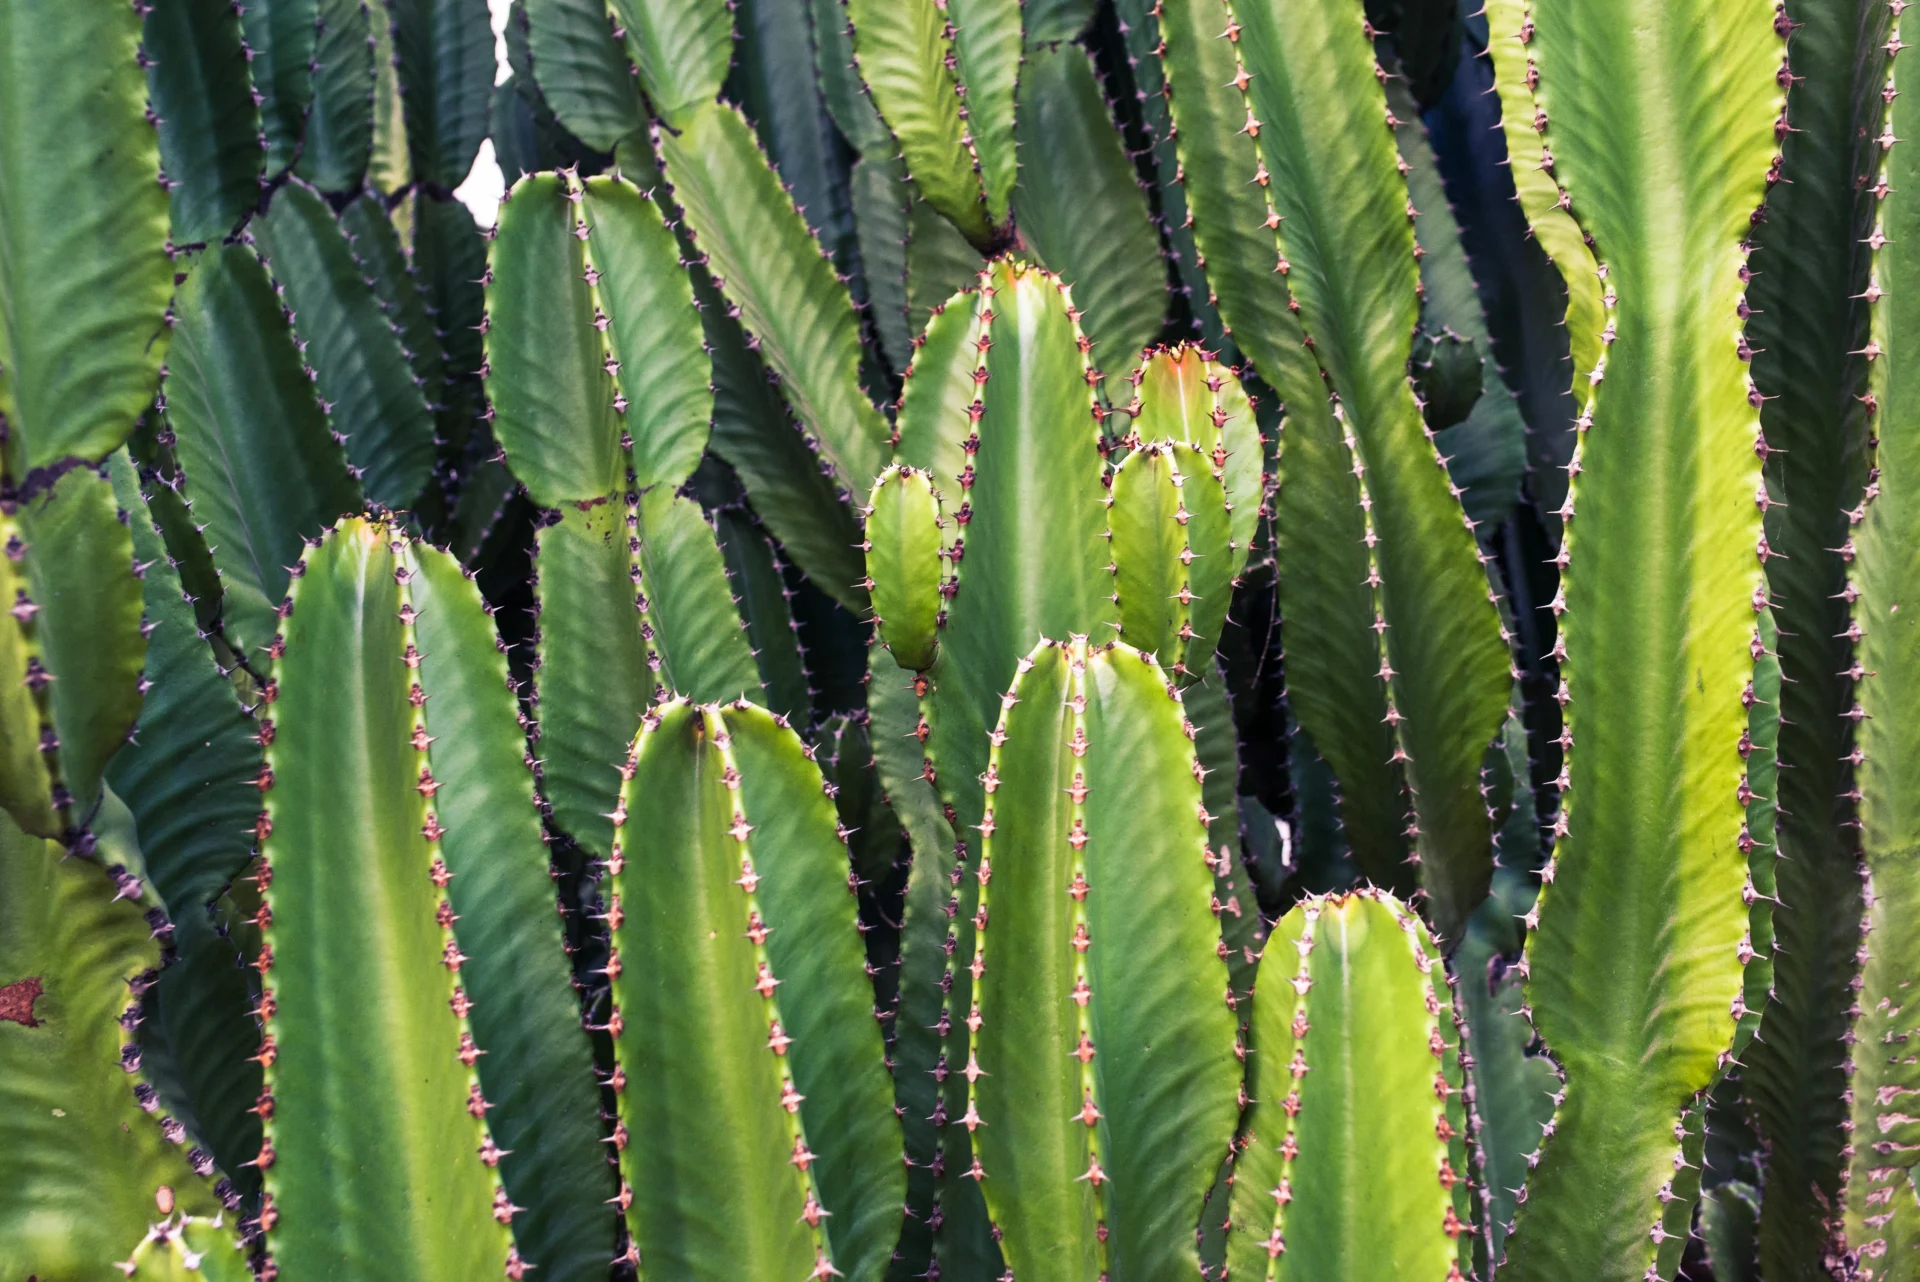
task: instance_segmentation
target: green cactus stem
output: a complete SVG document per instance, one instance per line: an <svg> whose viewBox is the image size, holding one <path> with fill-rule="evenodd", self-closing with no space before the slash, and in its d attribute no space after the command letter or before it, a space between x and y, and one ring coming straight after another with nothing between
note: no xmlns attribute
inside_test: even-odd
<svg viewBox="0 0 1920 1282"><path fill-rule="evenodd" d="M172 0L145 6L141 48L160 149L160 160L170 198L172 242L181 246L214 241L230 233L258 202L265 158L261 140L261 112L253 100L249 67L253 54L245 42L242 13L226 0Z"/></svg>
<svg viewBox="0 0 1920 1282"><path fill-rule="evenodd" d="M1473 1268L1466 1177L1466 1098L1451 997L1437 944L1423 922L1392 896L1363 890L1299 903L1276 925L1262 960L1252 1015L1246 1093L1250 1099L1235 1162L1228 1264L1230 1276L1269 1280L1416 1277L1462 1280Z"/></svg>
<svg viewBox="0 0 1920 1282"><path fill-rule="evenodd" d="M1044 642L1019 663L991 741L967 1023L975 1038L963 1071L970 1087L964 1123L974 1136L973 1177L981 1183L1010 1272L1037 1280L1113 1275L1196 1276L1195 1230L1206 1193L1235 1129L1238 1033L1212 909L1213 873L1198 765L1178 698L1157 664L1124 643L1094 648L1079 636L1064 644Z"/></svg>
<svg viewBox="0 0 1920 1282"><path fill-rule="evenodd" d="M1747 376L1740 333L1749 228L1765 193L1786 82L1771 4L1628 6L1616 12L1541 0L1490 14L1493 52L1517 179L1524 166L1525 121L1545 169L1526 175L1521 199L1567 283L1579 421L1559 558L1564 762L1554 856L1529 923L1527 993L1535 1026L1565 1074L1565 1085L1507 1245L1506 1271L1518 1282L1581 1273L1610 1280L1672 1275L1687 1226L1674 1212L1699 1186L1684 1162L1698 1124L1682 1118L1725 1067L1750 1022L1749 963L1760 961L1752 908L1771 888L1753 873L1772 814L1748 772L1767 652L1761 525L1759 399ZM1683 294L1665 288L1680 272L1701 285ZM1579 236L1592 246L1592 267L1579 263ZM1599 313L1584 301L1599 288Z"/></svg>
<svg viewBox="0 0 1920 1282"><path fill-rule="evenodd" d="M1885 106L1877 152L1878 170L1868 188L1878 205L1868 245L1874 256L1865 296L1871 311L1867 392L1868 472L1860 503L1847 514L1853 527L1840 555L1852 558L1844 594L1853 611L1845 634L1854 644L1853 761L1859 811L1865 908L1847 1057L1849 1122L1839 1244L1855 1276L1876 1282L1913 1276L1920 1254L1920 1194L1914 1171L1920 1146L1920 1068L1911 1049L1919 1008L1908 993L1920 964L1914 921L1920 898L1920 825L1916 824L1915 762L1920 762L1920 735L1911 718L1920 641L1908 603L1914 579L1911 554L1916 516L1909 468L1920 462L1920 422L1904 393L1905 341L1920 280L1910 239L1920 230L1918 148L1899 139L1918 128L1906 88L1914 63L1899 61L1903 30L1912 31L1899 5L1889 5Z"/></svg>
<svg viewBox="0 0 1920 1282"><path fill-rule="evenodd" d="M617 1201L633 1236L628 1259L672 1276L699 1279L766 1277L879 1279L899 1233L904 1184L900 1142L855 924L853 885L837 815L805 747L781 719L744 703L699 706L676 699L648 712L625 768L607 871L613 1003L608 1025L620 1058L612 1083L620 1102L614 1140L624 1178Z"/></svg>
<svg viewBox="0 0 1920 1282"><path fill-rule="evenodd" d="M1153 441L1130 453L1112 473L1109 524L1123 642L1158 657L1183 684L1207 673L1226 617L1233 563L1226 496L1207 456L1191 444Z"/></svg>
<svg viewBox="0 0 1920 1282"><path fill-rule="evenodd" d="M949 551L943 544L940 501L928 472L897 463L882 472L872 488L865 517L863 548L869 562L867 589L872 597L877 634L900 667L912 670L930 669L935 659L947 577L941 563Z"/></svg>

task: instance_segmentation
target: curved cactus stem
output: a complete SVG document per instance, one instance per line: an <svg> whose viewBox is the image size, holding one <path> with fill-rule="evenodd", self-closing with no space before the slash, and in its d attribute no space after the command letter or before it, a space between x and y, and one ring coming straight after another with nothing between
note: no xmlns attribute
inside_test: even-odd
<svg viewBox="0 0 1920 1282"><path fill-rule="evenodd" d="M989 220L997 226L1008 223L1016 185L1016 90L1023 78L1023 24L1031 9L1013 0L947 0L948 23L960 93L965 107L966 136L983 191Z"/></svg>
<svg viewBox="0 0 1920 1282"><path fill-rule="evenodd" d="M143 997L154 981L169 923L133 870L69 856L54 843L28 836L0 814L0 1135L10 1159L0 1166L0 1253L7 1279L89 1277L179 1278L187 1260L170 1249L191 1222L192 1253L208 1253L207 1274L227 1282L250 1274L232 1258L231 1219L180 1145L186 1135L177 1118L142 1116L159 1109L158 1097L142 1079L138 1032Z"/></svg>
<svg viewBox="0 0 1920 1282"><path fill-rule="evenodd" d="M768 708L802 726L813 721L811 680L806 666L806 654L791 607L791 592L783 574L783 561L775 544L748 510L722 508L711 514L731 589L744 623Z"/></svg>
<svg viewBox="0 0 1920 1282"><path fill-rule="evenodd" d="M482 0L387 0L399 90L404 100L410 166L415 180L453 191L465 181L489 127L489 103L495 79L494 50Z"/></svg>
<svg viewBox="0 0 1920 1282"><path fill-rule="evenodd" d="M207 249L181 289L166 384L166 421L184 477L181 489L208 544L220 580L222 630L244 663L258 666L276 627L275 612L305 539L317 535L336 516L362 507L360 492L310 383L266 271L250 249L236 243Z"/></svg>
<svg viewBox="0 0 1920 1282"><path fill-rule="evenodd" d="M1165 440L1191 444L1204 454L1224 489L1230 513L1232 562L1228 577L1238 583L1257 534L1265 493L1263 438L1248 395L1234 372L1198 346L1184 344L1150 350L1130 378L1135 390L1127 409L1132 417L1131 434L1143 441Z"/></svg>
<svg viewBox="0 0 1920 1282"><path fill-rule="evenodd" d="M331 208L317 191L296 179L281 186L265 216L252 224L257 242L292 322L295 337L334 430L344 436L347 458L371 501L396 509L412 506L426 486L433 463L435 424L424 392L413 373L396 324L385 313Z"/></svg>
<svg viewBox="0 0 1920 1282"><path fill-rule="evenodd" d="M715 285L739 306L742 323L780 379L783 393L841 487L852 498L861 501L883 464L888 425L861 390L859 332L851 298L759 149L749 125L731 105L710 103L690 113L682 132L661 131L655 143L688 228L716 278Z"/></svg>
<svg viewBox="0 0 1920 1282"><path fill-rule="evenodd" d="M1228 1258L1231 1276L1273 1280L1396 1277L1463 1278L1471 1268L1465 1181L1465 1092L1450 997L1438 948L1421 921L1391 896L1365 890L1297 904L1276 926L1265 951L1247 1053L1250 1105L1233 1185L1233 1225Z"/></svg>
<svg viewBox="0 0 1920 1282"><path fill-rule="evenodd" d="M1016 198L1022 235L1033 252L1073 289L1097 368L1115 377L1134 363L1140 351L1160 333L1167 308L1167 280L1146 198L1103 96L1089 54L1075 44L1034 48L1027 54L1020 77L1020 150L1024 158Z"/></svg>
<svg viewBox="0 0 1920 1282"><path fill-rule="evenodd" d="M351 243L352 253L379 299L382 309L397 328L410 365L431 407L443 412L447 373L445 353L421 285L403 249L398 234L379 197L365 191L340 212L340 222ZM443 447L452 443L443 439Z"/></svg>
<svg viewBox="0 0 1920 1282"><path fill-rule="evenodd" d="M1003 703L988 767L968 1024L975 1038L964 1072L970 1086L965 1125L974 1132L975 1166L1011 1272L1036 1279L1080 1278L1099 1273L1173 1276L1198 1273L1194 1225L1235 1125L1237 1025L1209 906L1213 881L1198 764L1176 693L1150 658L1122 644L1093 648L1079 636L1064 645L1045 641L1021 662Z"/></svg>
<svg viewBox="0 0 1920 1282"><path fill-rule="evenodd" d="M4 664L5 716L0 718L0 804L30 833L84 844L82 834L100 800L103 772L136 723L144 691L142 672L147 650L141 590L130 532L104 468L74 467L0 511L0 542L6 554L0 580L10 617L0 628L0 664Z"/></svg>
<svg viewBox="0 0 1920 1282"><path fill-rule="evenodd" d="M864 885L882 881L893 871L903 852L903 825L895 812L876 767L866 714L837 714L826 720L814 734L814 758L830 791L845 836L854 873Z"/></svg>
<svg viewBox="0 0 1920 1282"><path fill-rule="evenodd" d="M188 0L146 7L141 42L144 51L150 108L157 117L161 167L170 189L171 238L177 246L214 241L230 233L258 203L263 176L262 115L254 100L249 67L254 55L244 39L242 13L224 0Z"/></svg>
<svg viewBox="0 0 1920 1282"><path fill-rule="evenodd" d="M974 157L957 74L958 62L950 20L932 0L897 4L866 0L847 0L844 11L851 32L852 62L925 199L977 245L984 245L990 236L990 218L978 160ZM1004 50L1003 23L991 22L978 40L969 38L982 55L992 53L992 70L999 73L1011 98L1012 74L1001 69L1009 59L1017 66L1018 40L1010 55ZM1019 23L1018 7L974 0L990 14L1014 8L1013 23ZM1003 211L1011 188L1010 173L998 197ZM1008 134L1013 116L1010 100L1005 115Z"/></svg>
<svg viewBox="0 0 1920 1282"><path fill-rule="evenodd" d="M0 274L0 459L15 486L31 484L33 473L71 456L97 462L125 440L150 400L168 337L163 322L173 284L168 254L168 195L160 183L156 132L144 117L146 89L137 61L142 32L141 13L128 5L80 6L42 0L10 6L0 17Z"/></svg>
<svg viewBox="0 0 1920 1282"><path fill-rule="evenodd" d="M444 687L421 665L435 656L450 667L464 657L450 646L422 649L414 579L430 599L435 585L386 527L354 517L304 554L283 614L262 736L268 744L260 820L261 952L265 1139L256 1161L265 1181L261 1217L273 1258L290 1274L342 1267L365 1278L477 1278L512 1275L521 1265L508 1226L519 1211L500 1181L500 1150L484 1121L491 1106L476 1066L488 1049L477 1045L469 1014L482 999L462 973L472 942L456 936L447 815L460 808L453 787L485 789L467 769L503 746L498 739L452 743L474 709L427 693ZM484 845L494 838L469 815L458 840ZM338 1179L340 1162L350 1163L355 1179Z"/></svg>
<svg viewBox="0 0 1920 1282"><path fill-rule="evenodd" d="M1752 231L1749 339L1767 446L1765 530L1773 556L1765 567L1781 636L1779 861L1773 996L1754 1044L1742 1056L1741 1086L1767 1149L1757 1257L1769 1278L1822 1279L1843 1172L1846 1036L1859 938L1859 858L1850 797L1852 684L1846 579L1847 510L1866 480L1867 411L1860 394L1867 370L1869 255L1860 251L1871 232L1876 197L1856 181L1879 148L1871 122L1882 110L1890 6L1871 0L1822 5L1794 0L1785 10L1795 27L1787 53L1795 80L1786 105L1792 128L1779 142L1783 182L1769 193L1766 220ZM1716 1245L1715 1224L1746 1219L1742 1197L1726 1193L1703 1203L1702 1216L1717 1275L1730 1245Z"/></svg>
<svg viewBox="0 0 1920 1282"><path fill-rule="evenodd" d="M648 714L627 764L618 824L645 839L630 850L617 840L610 856L614 1036L619 1053L621 1196L636 1255L652 1268L691 1278L842 1275L878 1279L898 1229L903 1179L877 1027L871 1024L845 853L831 804L797 737L764 711L743 704L699 707L675 700Z"/></svg>
<svg viewBox="0 0 1920 1282"><path fill-rule="evenodd" d="M759 694L760 678L732 595L714 533L695 502L660 488L641 494L632 491L603 502L563 506L561 520L538 531L535 562L540 619L537 677L544 790L559 825L590 851L604 851L612 836L611 819L628 731L655 702L675 692L712 700Z"/></svg>
<svg viewBox="0 0 1920 1282"><path fill-rule="evenodd" d="M947 576L941 564L947 550L943 545L941 503L928 472L897 463L884 470L873 486L865 516L864 548L869 559L867 586L872 598L877 635L901 668L920 671L934 665Z"/></svg>
<svg viewBox="0 0 1920 1282"><path fill-rule="evenodd" d="M1195 757L1203 772L1202 805L1207 813L1207 842L1214 874L1214 912L1219 924L1219 953L1227 963L1235 1009L1244 1028L1249 1009L1245 1002L1253 988L1257 963L1267 932L1242 851L1238 790L1239 762L1238 744L1224 677L1215 663L1210 662L1203 679L1190 682L1181 693L1183 708L1194 729Z"/></svg>
<svg viewBox="0 0 1920 1282"><path fill-rule="evenodd" d="M1600 326L1582 291L1603 289L1604 329L1571 332L1581 414L1560 556L1566 759L1555 847L1526 950L1533 1021L1567 1078L1560 1103L1519 1210L1503 1275L1520 1282L1575 1273L1628 1282L1677 1264L1672 1207L1689 1200L1681 1115L1724 1068L1750 1014L1745 991L1753 952L1754 855L1767 845L1744 777L1765 652L1762 565L1758 403L1728 319L1743 310L1747 235L1764 194L1785 81L1771 4L1637 6L1615 13L1538 0L1525 13L1497 10L1491 27L1510 145L1518 148L1519 120L1535 120L1537 151L1554 165L1526 176L1521 199L1572 290L1572 326ZM1638 147L1622 148L1618 101L1632 102ZM1579 267L1572 243L1591 237L1595 276ZM1663 288L1681 270L1701 286L1682 295ZM1537 82L1537 118L1516 94ZM1527 153L1514 151L1517 181Z"/></svg>
<svg viewBox="0 0 1920 1282"><path fill-rule="evenodd" d="M361 186L371 158L374 135L375 63L369 11L365 0L317 0L318 28L312 67L312 98L295 172L326 193L349 193Z"/></svg>

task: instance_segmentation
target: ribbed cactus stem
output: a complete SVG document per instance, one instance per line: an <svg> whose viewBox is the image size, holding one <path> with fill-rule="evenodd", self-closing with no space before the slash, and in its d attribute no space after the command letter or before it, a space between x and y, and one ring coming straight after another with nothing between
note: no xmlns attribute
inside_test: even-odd
<svg viewBox="0 0 1920 1282"><path fill-rule="evenodd" d="M939 497L927 472L896 463L884 470L874 484L864 516L863 550L870 562L865 586L873 601L875 623L881 640L901 667L919 672L932 666L938 648L938 629L944 621L942 561L951 551L943 546L943 525Z"/></svg>

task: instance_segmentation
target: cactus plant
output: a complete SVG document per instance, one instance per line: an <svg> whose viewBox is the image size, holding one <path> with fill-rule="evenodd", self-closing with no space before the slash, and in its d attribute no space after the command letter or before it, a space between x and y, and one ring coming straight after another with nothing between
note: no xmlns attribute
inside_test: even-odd
<svg viewBox="0 0 1920 1282"><path fill-rule="evenodd" d="M366 1277L1033 1279L1290 1277L1907 1279L1916 1276L1909 942L1902 348L1908 153L1901 0L1434 0L512 0L500 69L481 0L21 0L0 14L0 777L0 1093L0 1279ZM510 194L493 210L467 181L489 137Z"/></svg>

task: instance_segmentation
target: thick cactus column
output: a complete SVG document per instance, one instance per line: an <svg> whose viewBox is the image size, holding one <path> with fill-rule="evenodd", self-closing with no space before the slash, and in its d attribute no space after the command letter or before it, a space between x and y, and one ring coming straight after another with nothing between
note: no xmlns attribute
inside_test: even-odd
<svg viewBox="0 0 1920 1282"><path fill-rule="evenodd" d="M266 1183L259 1217L273 1257L289 1282L343 1272L370 1279L522 1278L534 1266L567 1278L603 1268L613 1243L602 1201L612 1194L598 1143L590 1058L567 977L532 797L501 660L475 590L448 557L409 545L380 523L349 519L303 557L282 614L260 733L269 753L260 780L261 995L264 1143L256 1160Z"/></svg>
<svg viewBox="0 0 1920 1282"><path fill-rule="evenodd" d="M1920 1153L1920 1067L1913 1048L1920 1035L1920 1006L1912 990L1920 963L1920 736L1912 711L1920 697L1920 627L1916 627L1914 546L1920 535L1920 508L1915 505L1916 469L1920 469L1920 399L1906 382L1913 326L1920 321L1920 144L1913 86L1915 62L1898 58L1915 26L1894 3L1887 45L1886 110L1879 134L1880 169L1868 187L1879 206L1868 244L1874 256L1865 295L1872 309L1867 393L1869 470L1859 505L1847 514L1855 529L1841 554L1853 553L1845 594L1853 610L1847 633L1856 645L1851 674L1859 685L1852 711L1865 904L1848 1059L1849 1132L1841 1227L1847 1261L1862 1279L1902 1279L1920 1270L1920 1188L1914 1172Z"/></svg>
<svg viewBox="0 0 1920 1282"><path fill-rule="evenodd" d="M627 762L609 860L612 1006L609 1026L619 1059L612 1083L620 1104L614 1138L623 1178L617 1201L631 1232L630 1258L647 1274L693 1279L881 1277L899 1234L905 1182L899 1133L856 922L855 882L833 804L805 747L781 718L745 703L700 706L676 700L649 711Z"/></svg>
<svg viewBox="0 0 1920 1282"><path fill-rule="evenodd" d="M1528 172L1522 201L1568 282L1580 413L1561 551L1563 790L1554 857L1530 922L1527 993L1536 1027L1566 1076L1558 1108L1517 1214L1504 1271L1520 1282L1580 1275L1626 1282L1675 1270L1699 1174L1686 1161L1698 1124L1681 1125L1751 1028L1753 965L1764 965L1752 906L1771 889L1754 864L1772 845L1752 756L1767 642L1759 403L1743 361L1747 237L1767 186L1786 82L1772 4L1581 4L1537 0L1493 14L1492 43L1510 143L1532 122L1541 170ZM1591 248L1590 276L1566 236ZM1597 281L1599 313L1584 304Z"/></svg>
<svg viewBox="0 0 1920 1282"><path fill-rule="evenodd" d="M1400 902L1380 892L1363 891L1302 902L1277 924L1261 959L1247 1055L1249 1105L1235 1163L1228 1275L1273 1281L1406 1278L1463 1279L1472 1269L1466 1154L1466 1093L1452 1000L1438 946L1424 924Z"/></svg>
<svg viewBox="0 0 1920 1282"><path fill-rule="evenodd" d="M1066 644L1044 643L1025 659L1004 698L988 767L967 1025L975 1036L963 1073L970 1087L964 1122L974 1138L973 1177L980 1181L1011 1274L1035 1282L1112 1276L1197 1277L1195 1230L1208 1188L1233 1136L1241 1045L1212 905L1214 878L1192 730L1165 675L1147 656L1123 644L1095 647L1076 637Z"/></svg>

